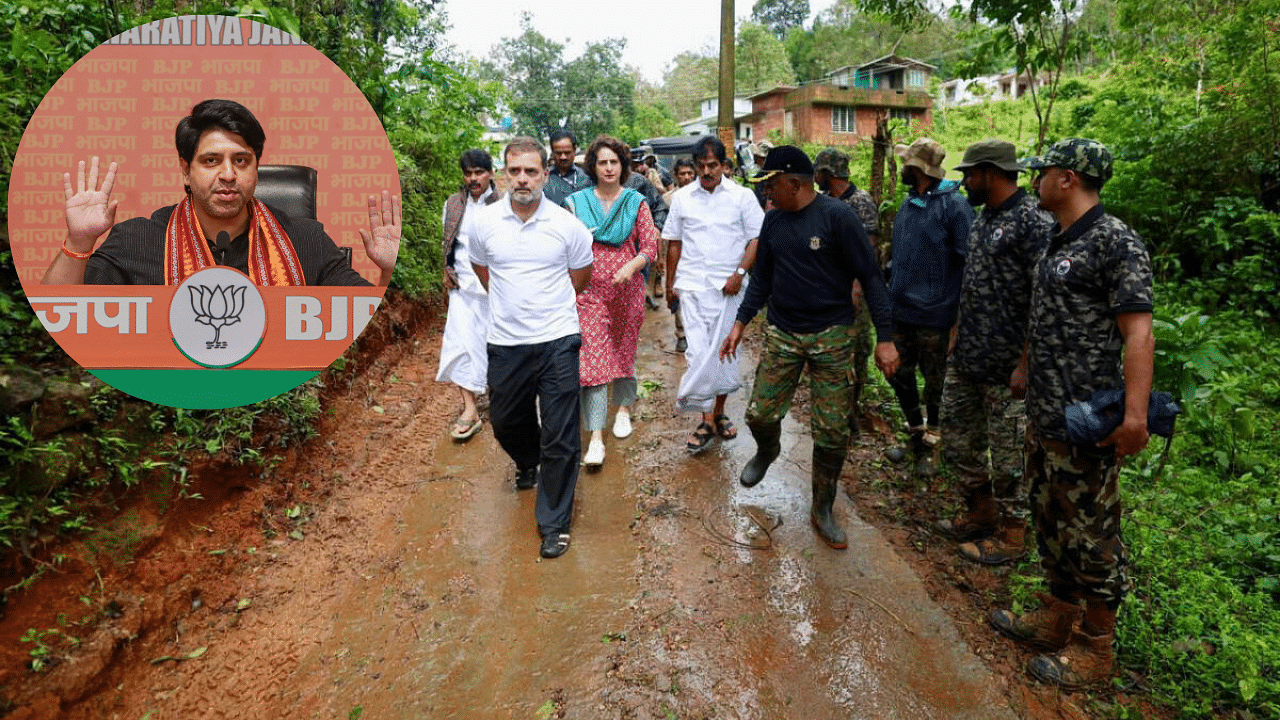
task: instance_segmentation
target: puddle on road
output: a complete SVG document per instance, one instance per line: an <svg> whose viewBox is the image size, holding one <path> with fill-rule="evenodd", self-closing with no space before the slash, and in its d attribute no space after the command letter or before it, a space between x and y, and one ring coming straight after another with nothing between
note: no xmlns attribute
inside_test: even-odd
<svg viewBox="0 0 1280 720"><path fill-rule="evenodd" d="M755 447L742 419L748 388L731 396L728 410L741 435L692 458L683 449L684 437L696 422L670 411L683 363L670 350L669 328L648 325L641 342L640 379L662 383L637 409L636 435L624 441L607 438L608 457L602 471L580 475L572 548L560 559L538 562L532 491L515 492L510 461L495 443L489 426L466 446L441 441L425 481L399 517L386 521L379 544L396 550L349 590L333 618L333 633L304 654L280 717L306 712L340 718L359 705L367 716L381 719L546 717L583 718L662 717L733 719L816 718L1011 718L995 684L912 574L875 530L860 520L843 494L836 509L850 536L850 551L833 551L820 542L808 523L810 450L807 428L785 419L782 455L757 488L742 488L735 478Z"/></svg>

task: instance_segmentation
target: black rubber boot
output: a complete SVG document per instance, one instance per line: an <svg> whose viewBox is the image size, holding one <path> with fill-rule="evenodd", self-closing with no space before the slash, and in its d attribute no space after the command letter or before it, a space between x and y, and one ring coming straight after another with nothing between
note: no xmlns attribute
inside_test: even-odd
<svg viewBox="0 0 1280 720"><path fill-rule="evenodd" d="M815 529L823 540L833 549L847 549L847 536L833 516L833 506L837 494L839 481L845 458L845 451L813 447L812 491L813 495L811 514L811 520Z"/></svg>
<svg viewBox="0 0 1280 720"><path fill-rule="evenodd" d="M757 425L747 424L757 445L756 453L742 470L739 480L741 485L748 488L757 485L764 477L768 468L781 452L780 442L781 428L780 423L771 425Z"/></svg>

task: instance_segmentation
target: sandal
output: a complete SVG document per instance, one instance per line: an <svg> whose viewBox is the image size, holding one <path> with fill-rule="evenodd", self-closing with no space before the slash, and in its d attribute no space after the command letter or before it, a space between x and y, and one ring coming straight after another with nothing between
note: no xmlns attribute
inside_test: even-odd
<svg viewBox="0 0 1280 720"><path fill-rule="evenodd" d="M715 432L721 438L727 440L736 438L738 434L736 427L727 415L719 415L714 418L715 426Z"/></svg>
<svg viewBox="0 0 1280 720"><path fill-rule="evenodd" d="M475 435L481 428L482 422L480 418L468 422L459 418L454 421L450 434L453 440L459 442L465 442Z"/></svg>
<svg viewBox="0 0 1280 720"><path fill-rule="evenodd" d="M716 430L710 425L704 422L699 424L692 434L687 444L688 451L695 454L705 450L716 436Z"/></svg>

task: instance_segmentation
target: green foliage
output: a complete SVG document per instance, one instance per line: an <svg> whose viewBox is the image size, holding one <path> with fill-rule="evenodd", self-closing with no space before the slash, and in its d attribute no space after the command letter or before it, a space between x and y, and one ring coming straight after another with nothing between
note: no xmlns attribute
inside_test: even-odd
<svg viewBox="0 0 1280 720"><path fill-rule="evenodd" d="M1157 295L1157 387L1176 390L1185 408L1165 470L1156 478L1157 456L1151 451L1123 471L1122 482L1128 508L1124 532L1130 549L1136 596L1126 603L1119 634L1120 656L1125 664L1145 675L1156 696L1188 718L1246 709L1256 717L1273 716L1280 708L1280 574L1280 456L1270 438L1280 425L1280 382L1276 378L1280 342L1273 327L1261 326L1242 313L1228 310L1209 316L1177 299L1189 297L1181 286L1161 286Z"/></svg>
<svg viewBox="0 0 1280 720"><path fill-rule="evenodd" d="M698 117L700 104L703 99L717 95L719 66L717 53L706 53L684 52L676 57L664 75L663 93L675 117L679 120Z"/></svg>
<svg viewBox="0 0 1280 720"><path fill-rule="evenodd" d="M562 100L563 126L575 130L580 136L580 140L584 146L600 134L616 134L618 126L635 121L636 112L633 100L633 83L623 64L621 55L626 43L625 39L620 39L588 44L580 56L565 64L562 73L563 91Z"/></svg>
<svg viewBox="0 0 1280 720"><path fill-rule="evenodd" d="M619 138L633 147L639 145L644 139L677 135L681 132L680 127L668 108L662 104L638 104L636 108L636 117L633 123L620 125L616 132Z"/></svg>
<svg viewBox="0 0 1280 720"><path fill-rule="evenodd" d="M551 131L563 127L573 130L583 146L600 134L615 133L618 126L635 122L633 78L622 63L621 53L627 41L623 38L588 43L581 56L566 62L563 57L564 45L549 39L533 28L531 13L523 12L521 20L522 35L515 38L504 38L497 47L494 61L481 64L484 78L495 83L502 82L511 92L508 102L515 118L517 131L546 141Z"/></svg>
<svg viewBox="0 0 1280 720"><path fill-rule="evenodd" d="M0 46L7 50L0 55L0 188L7 189L13 162L22 132L44 96L54 83L77 59L121 29L110 5L78 3L63 4L31 0L17 0L0 4ZM0 194L0 216L7 211L8 193Z"/></svg>
<svg viewBox="0 0 1280 720"><path fill-rule="evenodd" d="M480 137L484 129L476 119L480 115L493 113L499 90L491 84L484 84L443 63L424 60L411 72L403 72L402 89L391 106L385 126L397 159L402 191L404 234L392 284L412 297L423 297L439 291L442 262L441 252L442 230L440 215L445 199L460 187L459 157L467 150L481 145ZM487 147L495 155L499 148Z"/></svg>

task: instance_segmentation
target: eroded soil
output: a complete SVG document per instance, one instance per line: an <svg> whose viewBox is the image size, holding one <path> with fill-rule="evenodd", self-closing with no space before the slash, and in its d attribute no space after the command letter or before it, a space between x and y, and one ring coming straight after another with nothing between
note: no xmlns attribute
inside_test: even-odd
<svg viewBox="0 0 1280 720"><path fill-rule="evenodd" d="M818 541L808 524L810 450L802 395L784 426L784 453L760 486L743 490L735 478L754 448L748 432L691 458L683 446L693 422L671 410L683 359L674 352L670 315L650 311L637 365L651 392L638 403L634 436L608 440L605 467L580 477L571 550L560 559L540 561L531 492L515 491L511 464L486 429L464 446L448 441L446 427L458 409L453 388L434 383L441 321L403 318L379 326L388 352L370 353L361 374L329 398L321 435L261 477L211 463L194 482L201 499L176 499L158 490L127 496L99 533L65 549L66 559L27 590L12 592L0 629L0 707L11 718L540 718L1081 718L1083 699L1029 684L1019 670L1028 657L987 630L981 615L1005 594L999 573L966 565L924 527L947 503L940 489L912 488L901 469L881 462L887 428L863 437L846 468L838 512L850 534L850 551L834 552ZM750 381L730 400L730 415L740 422ZM47 667L35 673L26 666L41 643ZM22 643L29 628L59 630Z"/></svg>

